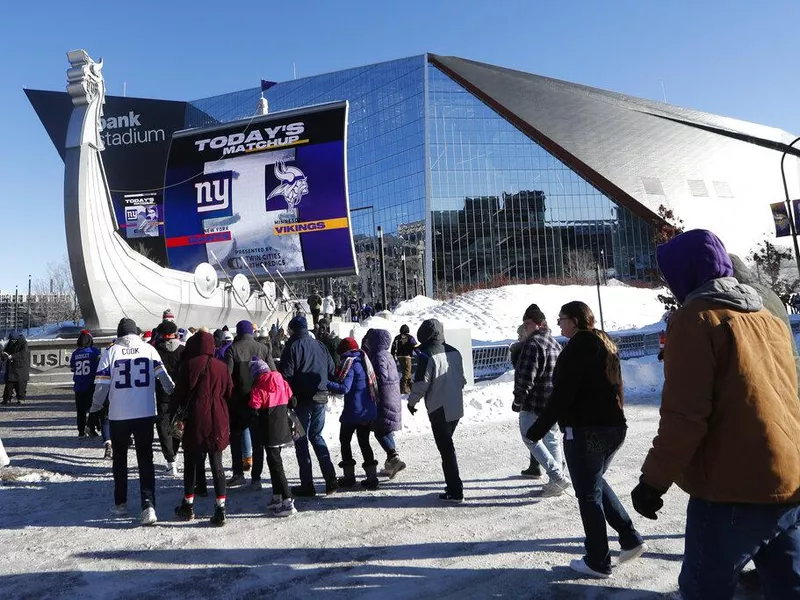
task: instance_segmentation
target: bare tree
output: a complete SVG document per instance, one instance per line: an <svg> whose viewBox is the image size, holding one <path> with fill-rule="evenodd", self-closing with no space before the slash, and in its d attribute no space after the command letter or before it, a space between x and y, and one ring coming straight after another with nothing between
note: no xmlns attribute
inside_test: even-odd
<svg viewBox="0 0 800 600"><path fill-rule="evenodd" d="M60 261L47 263L46 276L37 278L33 283L32 287L35 300L32 304L32 312L41 323L60 323L67 321L79 322L81 315L80 308L77 302L68 258L64 256Z"/></svg>
<svg viewBox="0 0 800 600"><path fill-rule="evenodd" d="M596 275L595 272L596 264L592 253L587 250L570 250L567 257L567 276L580 284L594 284Z"/></svg>

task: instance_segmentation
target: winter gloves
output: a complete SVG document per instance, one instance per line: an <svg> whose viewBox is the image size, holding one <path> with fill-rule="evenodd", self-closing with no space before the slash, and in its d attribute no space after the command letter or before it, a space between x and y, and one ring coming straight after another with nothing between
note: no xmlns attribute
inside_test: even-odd
<svg viewBox="0 0 800 600"><path fill-rule="evenodd" d="M408 404L408 408L409 412L413 415L419 410L410 404Z"/></svg>
<svg viewBox="0 0 800 600"><path fill-rule="evenodd" d="M658 518L656 513L662 508L664 503L662 497L666 492L653 487L644 481L644 477L642 476L638 485L631 491L631 498L634 509L640 514L646 518L653 520Z"/></svg>
<svg viewBox="0 0 800 600"><path fill-rule="evenodd" d="M513 402L511 407L513 412L519 413L520 412L522 407L522 403L521 402L517 402L516 398Z"/></svg>

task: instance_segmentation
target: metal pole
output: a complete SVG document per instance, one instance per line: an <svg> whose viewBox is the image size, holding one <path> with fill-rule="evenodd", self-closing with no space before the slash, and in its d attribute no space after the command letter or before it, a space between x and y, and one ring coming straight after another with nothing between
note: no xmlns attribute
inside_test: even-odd
<svg viewBox="0 0 800 600"><path fill-rule="evenodd" d="M379 249L380 272L382 297L383 309L386 310L387 304L387 290L386 279L385 256L382 226L377 226Z"/></svg>
<svg viewBox="0 0 800 600"><path fill-rule="evenodd" d="M785 172L784 165L785 159L789 148L793 147L800 139L800 137L795 138L783 152L781 160L781 171L786 203L789 219L790 230L793 242L797 269L800 275L800 247L798 246L797 233L794 220L794 215L792 209Z"/></svg>
<svg viewBox="0 0 800 600"><path fill-rule="evenodd" d="M272 303L268 298L261 283L252 269L249 265L244 256L241 256L240 258L256 282L259 287L260 291L259 296L263 297L265 301L266 306L270 311L274 311L274 307Z"/></svg>
<svg viewBox="0 0 800 600"><path fill-rule="evenodd" d="M596 261L596 283L598 300L599 308L601 329L605 330L604 326L604 322L602 304L600 289L601 280L600 277L600 270L599 261Z"/></svg>
<svg viewBox="0 0 800 600"><path fill-rule="evenodd" d="M403 299L406 300L408 299L408 284L406 262L406 256L404 252L401 256L402 267L403 277Z"/></svg>
<svg viewBox="0 0 800 600"><path fill-rule="evenodd" d="M30 337L31 317L31 275L29 274L28 286L27 309L27 331L26 335Z"/></svg>

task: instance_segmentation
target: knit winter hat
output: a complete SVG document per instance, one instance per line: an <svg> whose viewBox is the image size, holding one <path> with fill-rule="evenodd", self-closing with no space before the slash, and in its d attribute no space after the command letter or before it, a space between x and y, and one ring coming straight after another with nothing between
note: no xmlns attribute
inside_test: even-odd
<svg viewBox="0 0 800 600"><path fill-rule="evenodd" d="M241 321L236 324L236 332L238 336L246 335L247 334L252 335L254 330L253 329L253 325L251 322L244 320Z"/></svg>
<svg viewBox="0 0 800 600"><path fill-rule="evenodd" d="M308 323L306 318L302 315L298 315L291 319L288 325L288 327L291 331L296 333L300 331L308 329Z"/></svg>
<svg viewBox="0 0 800 600"><path fill-rule="evenodd" d="M359 348L357 341L352 337L347 337L342 339L337 348L337 354L343 354L350 351L358 350Z"/></svg>
<svg viewBox="0 0 800 600"><path fill-rule="evenodd" d="M268 364L264 361L255 356L251 358L250 367L250 372L253 379L257 378L259 375L270 372L271 370Z"/></svg>
<svg viewBox="0 0 800 600"><path fill-rule="evenodd" d="M117 330L117 338L122 337L126 335L137 334L137 327L135 321L131 319L127 318L122 318L119 323Z"/></svg>
<svg viewBox="0 0 800 600"><path fill-rule="evenodd" d="M143 341L148 342L152 339L152 331L145 331L142 336Z"/></svg>
<svg viewBox="0 0 800 600"><path fill-rule="evenodd" d="M523 315L523 320L534 319L534 313L543 314L538 305L534 303L528 306Z"/></svg>
<svg viewBox="0 0 800 600"><path fill-rule="evenodd" d="M235 339L232 333L228 331L223 331L223 338L224 342L231 342Z"/></svg>
<svg viewBox="0 0 800 600"><path fill-rule="evenodd" d="M170 308L166 308L168 309L165 309L162 315L162 320L174 321L175 317Z"/></svg>
<svg viewBox="0 0 800 600"><path fill-rule="evenodd" d="M93 339L91 334L87 329L82 329L77 339L77 347L88 347L93 345Z"/></svg>
<svg viewBox="0 0 800 600"><path fill-rule="evenodd" d="M178 328L176 324L172 321L164 321L159 327L161 335L174 335L178 333Z"/></svg>

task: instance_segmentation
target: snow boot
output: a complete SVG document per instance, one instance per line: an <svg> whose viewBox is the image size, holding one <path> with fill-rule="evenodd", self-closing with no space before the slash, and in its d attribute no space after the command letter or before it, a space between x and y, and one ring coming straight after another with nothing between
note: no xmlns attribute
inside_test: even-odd
<svg viewBox="0 0 800 600"><path fill-rule="evenodd" d="M531 456L529 466L526 470L522 470L520 474L524 477L535 479L542 479L542 473L541 468L538 462Z"/></svg>
<svg viewBox="0 0 800 600"><path fill-rule="evenodd" d="M175 513L176 517L180 520L187 521L194 519L195 513L194 515L193 504L189 503L184 499L180 505L175 508Z"/></svg>
<svg viewBox="0 0 800 600"><path fill-rule="evenodd" d="M226 525L226 511L224 506L217 505L215 508L215 513L210 519L210 523L214 526L220 527Z"/></svg>
<svg viewBox="0 0 800 600"><path fill-rule="evenodd" d="M110 441L108 441L104 443L104 454L103 459L106 460L112 460L113 456L112 447L112 445Z"/></svg>
<svg viewBox="0 0 800 600"><path fill-rule="evenodd" d="M379 486L379 481L377 475L377 468L378 462L374 460L372 462L366 463L366 462L362 465L366 475L366 479L361 481L361 486L368 490L377 490Z"/></svg>
<svg viewBox="0 0 800 600"><path fill-rule="evenodd" d="M393 479L398 473L406 468L406 464L400 459L399 455L394 455L391 459L387 460L382 471L389 479Z"/></svg>
<svg viewBox="0 0 800 600"><path fill-rule="evenodd" d="M242 465L243 471L247 472L251 470L253 463L253 458L251 457L244 457L242 460Z"/></svg>
<svg viewBox="0 0 800 600"><path fill-rule="evenodd" d="M302 485L298 486L292 486L291 491L294 496L299 497L312 498L316 496L316 490L314 486L307 487Z"/></svg>
<svg viewBox="0 0 800 600"><path fill-rule="evenodd" d="M348 462L343 461L339 463L339 467L343 470L343 476L338 478L338 486L342 488L352 488L356 486L355 469L355 461L352 460Z"/></svg>

